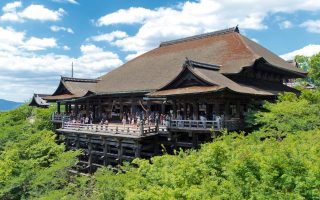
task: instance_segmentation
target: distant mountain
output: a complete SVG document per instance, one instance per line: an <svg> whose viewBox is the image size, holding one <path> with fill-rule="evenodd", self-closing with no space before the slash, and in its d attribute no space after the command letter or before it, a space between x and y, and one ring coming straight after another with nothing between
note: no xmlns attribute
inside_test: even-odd
<svg viewBox="0 0 320 200"><path fill-rule="evenodd" d="M2 99L0 99L0 111L7 111L18 107L19 106L23 104L24 103L10 101Z"/></svg>

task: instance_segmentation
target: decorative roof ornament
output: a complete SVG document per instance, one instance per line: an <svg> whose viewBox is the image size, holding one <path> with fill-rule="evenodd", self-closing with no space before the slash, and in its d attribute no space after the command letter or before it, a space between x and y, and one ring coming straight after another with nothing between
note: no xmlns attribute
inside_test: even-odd
<svg viewBox="0 0 320 200"><path fill-rule="evenodd" d="M188 57L186 57L186 60L184 66L188 66L192 67L201 68L213 70L217 71L220 70L221 65L219 65L204 63L188 59Z"/></svg>

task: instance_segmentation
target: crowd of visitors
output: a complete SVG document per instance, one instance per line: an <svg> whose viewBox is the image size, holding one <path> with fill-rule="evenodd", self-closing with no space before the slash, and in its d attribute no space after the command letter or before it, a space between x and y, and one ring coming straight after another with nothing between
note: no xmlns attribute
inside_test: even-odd
<svg viewBox="0 0 320 200"><path fill-rule="evenodd" d="M123 112L120 121L124 126L129 125L139 127L142 121L146 125L158 125L169 126L170 120L194 120L194 116L190 115L184 116L179 112L177 112L177 115L174 115L172 111L165 114L157 112L148 112L142 111L138 112L132 113ZM108 125L110 120L106 112L102 112L99 118L94 118L94 115L92 111L89 112L89 115L87 115L82 112L75 114L72 110L69 116L68 121L72 123L89 124L93 124L94 122L98 123L102 125ZM199 112L199 119L204 125L207 120L222 122L225 117L223 115L219 116L214 113L209 115L204 112Z"/></svg>

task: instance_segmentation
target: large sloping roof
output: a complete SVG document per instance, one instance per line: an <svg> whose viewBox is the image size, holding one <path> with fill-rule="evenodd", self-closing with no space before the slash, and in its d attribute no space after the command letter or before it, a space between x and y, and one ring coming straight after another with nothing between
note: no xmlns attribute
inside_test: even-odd
<svg viewBox="0 0 320 200"><path fill-rule="evenodd" d="M240 34L237 28L233 28L225 30L210 33L162 43L159 47L148 52L130 61L101 77L101 81L97 83L96 93L115 93L122 92L151 91L158 90L176 77L182 69L181 66L184 62L186 57L204 63L219 65L221 70L216 74L232 74L239 73L245 67L253 66L256 60L263 58L271 65L289 72L295 73L299 76L303 76L304 72L291 65L276 55L254 42Z"/></svg>

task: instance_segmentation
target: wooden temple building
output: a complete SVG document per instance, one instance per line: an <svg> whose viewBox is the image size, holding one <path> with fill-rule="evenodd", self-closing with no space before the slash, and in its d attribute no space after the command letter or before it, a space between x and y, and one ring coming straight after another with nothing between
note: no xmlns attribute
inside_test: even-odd
<svg viewBox="0 0 320 200"><path fill-rule="evenodd" d="M185 148L196 148L200 144L209 140L218 132L225 128L229 130L237 130L242 128L244 116L251 106L259 104L264 100L274 100L277 95L282 92L291 92L298 93L298 91L283 84L285 80L306 77L306 73L284 60L260 45L239 33L239 29L237 27L161 43L158 47L132 60L96 79L86 79L62 77L56 91L51 95L44 98L48 101L57 103L57 110L52 119L56 124L58 133L65 136L66 145L68 149L79 148L84 149L85 153L82 157L83 168L89 171L100 165L115 164L138 157L146 158L159 154L163 147L168 152L174 149Z"/></svg>

